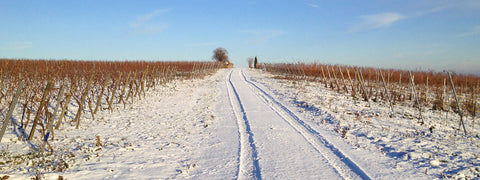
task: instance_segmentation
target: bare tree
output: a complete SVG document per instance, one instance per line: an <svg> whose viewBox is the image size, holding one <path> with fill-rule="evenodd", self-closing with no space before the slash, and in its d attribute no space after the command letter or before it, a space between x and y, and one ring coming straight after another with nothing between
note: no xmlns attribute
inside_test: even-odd
<svg viewBox="0 0 480 180"><path fill-rule="evenodd" d="M214 54L212 58L213 59L219 62L225 63L226 64L230 64L230 62L228 56L228 52L225 48L219 47L220 48L216 48L213 52Z"/></svg>

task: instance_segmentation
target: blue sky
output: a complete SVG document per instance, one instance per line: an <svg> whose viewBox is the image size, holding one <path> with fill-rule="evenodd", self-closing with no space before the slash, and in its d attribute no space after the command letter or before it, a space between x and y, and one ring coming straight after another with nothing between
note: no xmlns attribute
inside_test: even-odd
<svg viewBox="0 0 480 180"><path fill-rule="evenodd" d="M213 50L219 46L228 49L231 61L238 67L247 67L247 57L258 56L260 62L312 62L421 70L454 70L458 72L480 74L480 0L380 0L376 1L340 0L333 1L309 0L192 0L123 1L119 0L39 1L5 0L0 2L0 58L27 58L93 60L187 60L192 61L211 60Z"/></svg>

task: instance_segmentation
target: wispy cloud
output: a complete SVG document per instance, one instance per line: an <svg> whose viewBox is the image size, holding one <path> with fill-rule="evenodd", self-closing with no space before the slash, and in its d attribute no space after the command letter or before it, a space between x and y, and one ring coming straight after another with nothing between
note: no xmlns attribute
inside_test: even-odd
<svg viewBox="0 0 480 180"><path fill-rule="evenodd" d="M476 0L457 0L453 1L449 0L429 0L427 4L426 2L427 8L426 6L424 10L417 11L417 12L411 15L414 17L421 16L430 14L453 9L461 11L468 10L476 10L480 9L480 1Z"/></svg>
<svg viewBox="0 0 480 180"><path fill-rule="evenodd" d="M405 19L417 18L431 14L438 13L444 11L453 9L460 10L476 10L480 9L480 1L476 0L458 0L454 1L448 0L425 0L426 6L422 7L423 9L408 13L397 13L389 12L376 14L366 15L358 17L360 20L350 28L347 32L350 33L361 31L381 28L385 28L398 21ZM476 30L474 29L475 32L471 32L462 34L460 36L470 35L470 33L477 34Z"/></svg>
<svg viewBox="0 0 480 180"><path fill-rule="evenodd" d="M367 15L361 16L359 17L360 21L350 28L348 31L350 33L366 30L381 28L387 27L396 22L405 18L405 16L401 15L402 14L387 12L389 13L384 13Z"/></svg>
<svg viewBox="0 0 480 180"><path fill-rule="evenodd" d="M390 12L360 16L358 17L359 21L350 28L347 32L350 33L361 31L374 29L383 28L387 27L401 20L407 19L417 18L431 14L438 13L444 11L453 9L460 10L480 10L480 1L476 0L459 0L455 1L447 0L426 0L426 6L422 7L423 9L408 13L398 13ZM463 33L456 36L463 37L477 34L479 30L476 26L472 31Z"/></svg>
<svg viewBox="0 0 480 180"><path fill-rule="evenodd" d="M282 30L270 29L256 29L254 30L247 30L241 31L251 37L247 39L246 43L249 44L264 44L268 42L272 39L282 35L286 33Z"/></svg>
<svg viewBox="0 0 480 180"><path fill-rule="evenodd" d="M448 8L449 7L442 5L438 5L440 6L433 7L431 8L418 11L414 14L410 16L416 17L421 16L422 16L430 14L439 12L444 10Z"/></svg>
<svg viewBox="0 0 480 180"><path fill-rule="evenodd" d="M476 25L478 26L473 26L475 27L471 28L471 30L457 35L456 36L461 38L466 37L478 35L480 35L480 25Z"/></svg>
<svg viewBox="0 0 480 180"><path fill-rule="evenodd" d="M156 23L155 24L154 19L159 16L172 10L170 9L159 9L144 15L138 16L134 22L130 23L130 27L134 30L135 33L142 34L156 34L168 28L168 24L164 23Z"/></svg>
<svg viewBox="0 0 480 180"><path fill-rule="evenodd" d="M312 3L304 3L308 6L314 8L318 8L319 6L319 5Z"/></svg>
<svg viewBox="0 0 480 180"><path fill-rule="evenodd" d="M32 42L22 41L17 41L15 42L5 43L0 46L1 49L6 50L19 50L28 49L33 47L33 43Z"/></svg>

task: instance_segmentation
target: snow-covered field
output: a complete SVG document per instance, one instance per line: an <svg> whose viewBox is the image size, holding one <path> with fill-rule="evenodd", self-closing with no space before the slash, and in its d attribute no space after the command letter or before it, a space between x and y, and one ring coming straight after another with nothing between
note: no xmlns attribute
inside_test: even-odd
<svg viewBox="0 0 480 180"><path fill-rule="evenodd" d="M322 129L337 132L338 136L344 137L343 141L359 151L372 151L381 152L381 156L390 158L396 169L403 170L414 168L426 174L429 179L443 178L466 179L475 179L480 178L480 130L478 122L474 126L471 118L464 119L465 125L469 134L465 135L459 125L460 117L456 114L441 112L423 108L422 116L425 124L418 123L418 110L410 104L400 104L394 105L394 114L391 118L389 105L383 102L372 102L368 103L359 98L358 99L326 89L322 83L305 81L278 80L278 75L267 74L265 78L258 78L258 83L263 84L273 91L278 99L286 104L293 104L297 106L295 110L304 115L306 122L317 125ZM258 71L253 71L251 76L261 76ZM403 177L399 179L408 179Z"/></svg>
<svg viewBox="0 0 480 180"><path fill-rule="evenodd" d="M97 114L94 121L85 113L80 130L66 125L55 133L55 140L49 143L56 153L43 157L32 148L38 146L38 139L27 143L19 141L17 135L8 130L0 145L2 156L0 160L0 177L7 175L12 179L23 179L39 175L51 180L61 176L68 179L277 179L432 179L444 177L463 178L478 178L480 172L479 128L475 127L473 135L465 136L458 130L458 118L451 115L449 119L437 112L425 111L425 125L417 124L415 109L410 107L397 105L395 115L391 119L388 104L368 103L322 88L321 83L273 79L274 75L251 69L221 69L216 73L203 79L173 81L147 93L147 98L113 111L103 111ZM466 121L468 129L472 130L471 121ZM97 147L97 136L102 144Z"/></svg>

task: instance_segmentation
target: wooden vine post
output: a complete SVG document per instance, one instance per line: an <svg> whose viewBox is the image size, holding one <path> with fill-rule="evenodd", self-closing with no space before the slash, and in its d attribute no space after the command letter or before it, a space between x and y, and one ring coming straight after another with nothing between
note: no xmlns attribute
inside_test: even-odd
<svg viewBox="0 0 480 180"><path fill-rule="evenodd" d="M43 111L43 109L45 105L46 99L51 89L52 80L51 76L48 81L44 92L38 109L37 112L36 116L34 120L33 125L31 129L31 131L29 135L28 140L31 141L34 135L36 128L37 125L41 115Z"/></svg>
<svg viewBox="0 0 480 180"><path fill-rule="evenodd" d="M62 121L65 116L65 113L68 106L70 102L72 95L73 97L74 90L76 87L76 82L78 78L78 76L75 76L72 82L71 81L71 85L69 93L66 98L64 102L64 104L61 111L59 119L56 124L55 129L59 129L61 125Z"/></svg>
<svg viewBox="0 0 480 180"><path fill-rule="evenodd" d="M429 78L427 75L426 84L426 88L425 99L425 103L429 104L428 103L429 86Z"/></svg>
<svg viewBox="0 0 480 180"><path fill-rule="evenodd" d="M340 92L340 88L336 74L334 67L332 65L331 69L332 67L332 73L335 79L337 90L337 92Z"/></svg>
<svg viewBox="0 0 480 180"><path fill-rule="evenodd" d="M103 96L105 88L108 83L110 79L110 73L108 73L102 86L102 88L98 98L97 101L95 108L93 112L93 114L96 114L101 103L101 100Z"/></svg>
<svg viewBox="0 0 480 180"><path fill-rule="evenodd" d="M447 97L446 90L446 78L444 78L443 90L444 98L444 104L442 105L448 105L449 103L450 96ZM445 124L447 124L448 116L449 111L445 108L446 115L445 116Z"/></svg>
<svg viewBox="0 0 480 180"><path fill-rule="evenodd" d="M443 91L442 98L442 102L441 106L442 104L442 108L443 110L446 102L445 98L446 100L446 78L444 78L443 81Z"/></svg>
<svg viewBox="0 0 480 180"><path fill-rule="evenodd" d="M139 94L139 91L141 95L139 84L141 80L138 80L138 82L137 82L137 78L134 78L134 81L133 81L135 85L135 90L134 94L132 91L133 96L132 97L132 104L135 97L136 99L137 95L140 96ZM141 99L140 97L138 98Z"/></svg>
<svg viewBox="0 0 480 180"><path fill-rule="evenodd" d="M25 124L22 121L21 125L22 129L22 132L19 137L18 140L22 140L23 137L26 131L26 126L27 128L30 120L30 116L32 112L33 111L29 108L30 109L26 110L27 116L27 120ZM31 95L31 99L29 101L33 104L34 99L38 93L37 91L34 91L32 97ZM28 107L25 105L28 104L28 101L24 106L24 108ZM23 119L21 120L23 121Z"/></svg>
<svg viewBox="0 0 480 180"><path fill-rule="evenodd" d="M411 82L412 92L414 96L415 101L417 104L417 105L419 112L419 120L421 120L421 124L424 124L424 121L422 115L421 104L419 102L416 91L413 77L411 73L411 71L409 71L409 74Z"/></svg>
<svg viewBox="0 0 480 180"><path fill-rule="evenodd" d="M196 68L196 63L194 63L192 69L192 74L191 72L188 76L190 77L188 78L197 77L198 72L197 71L195 68Z"/></svg>
<svg viewBox="0 0 480 180"><path fill-rule="evenodd" d="M328 65L326 68L329 80L330 88L334 89L333 88L333 87L332 84L333 86L332 82L329 67L328 69Z"/></svg>
<svg viewBox="0 0 480 180"><path fill-rule="evenodd" d="M391 116L393 117L394 111L392 103L390 99L390 97L389 93L387 89L387 85L386 85L384 77L382 72L380 72L380 75L382 80L385 93L386 97L387 95L387 100L388 100L391 112Z"/></svg>
<svg viewBox="0 0 480 180"><path fill-rule="evenodd" d="M476 90L474 87L474 91L473 104L474 102L473 107L474 105L473 110L473 115L474 113L473 118L473 126L475 123L476 112L477 106L477 97L475 93L477 92L475 91L479 89L479 85L480 85L478 80L477 79Z"/></svg>
<svg viewBox="0 0 480 180"><path fill-rule="evenodd" d="M149 91L150 87L152 87L153 78L156 70L155 66L151 71L150 74L147 74L146 81L146 90Z"/></svg>
<svg viewBox="0 0 480 180"><path fill-rule="evenodd" d="M346 83L343 73L340 67L340 65L338 68L342 78L344 86L345 92L348 93L348 89Z"/></svg>
<svg viewBox="0 0 480 180"><path fill-rule="evenodd" d="M131 72L129 72L125 81L123 84L122 90L120 94L119 101L116 103L119 103L123 101L123 97L128 81L129 83L129 77L130 79Z"/></svg>
<svg viewBox="0 0 480 180"><path fill-rule="evenodd" d="M163 78L162 79L162 84L166 83L166 82L170 81L170 73L171 69L170 71L171 67L169 66L168 65L165 69Z"/></svg>
<svg viewBox="0 0 480 180"><path fill-rule="evenodd" d="M153 89L156 90L156 84L160 81L158 80L160 75L160 71L159 69L161 68L156 68L155 68L153 73L152 71L151 86L153 86Z"/></svg>
<svg viewBox="0 0 480 180"><path fill-rule="evenodd" d="M366 91L363 79L363 76L360 70L361 69L356 69L356 71L358 75L359 76L357 76L360 82L361 86L364 96L364 100L368 102L369 102L368 96Z"/></svg>
<svg viewBox="0 0 480 180"><path fill-rule="evenodd" d="M152 71L151 84L151 88L152 86L155 91L157 89L155 89L157 82L158 84L158 78L160 73L159 70L161 68L154 68L154 71Z"/></svg>
<svg viewBox="0 0 480 180"><path fill-rule="evenodd" d="M373 90L373 89L378 90L378 83L374 83L372 87L371 85L371 93L372 95L374 91ZM378 70L376 71L375 72L376 77L375 82L379 82L380 81L379 78L379 72ZM378 97L379 91L375 91L375 100L378 101Z"/></svg>
<svg viewBox="0 0 480 180"><path fill-rule="evenodd" d="M25 82L21 81L11 102L9 108L7 115L3 123L3 124L2 128L0 132L0 143L2 139L8 125L9 125L11 117L15 108L19 97L23 89L24 83Z"/></svg>
<svg viewBox="0 0 480 180"><path fill-rule="evenodd" d="M451 77L451 73L449 72L447 72L447 73L449 77L450 82L454 96L456 103L459 115L460 115L460 122L463 127L463 129L466 136L467 134L467 132L463 121L463 117L458 101L453 81Z"/></svg>
<svg viewBox="0 0 480 180"><path fill-rule="evenodd" d="M89 89L94 77L95 73L92 73L92 75L90 77L85 90L83 94L82 93L81 101L80 99L78 110L75 118L74 121L77 122L76 127L77 130L79 127L81 114L82 112L86 97L88 94Z"/></svg>
<svg viewBox="0 0 480 180"><path fill-rule="evenodd" d="M110 99L108 103L108 109L112 111L113 111L112 106L113 100L116 94L116 92L118 88L121 81L122 76L122 72L120 72L118 79L118 81L115 81L115 85Z"/></svg>
<svg viewBox="0 0 480 180"><path fill-rule="evenodd" d="M44 151L45 146L48 140L50 134L51 132L53 137L53 127L52 129L53 122L60 106L60 103L63 97L63 93L65 85L65 82L60 89L59 92L56 105L52 116L49 117L47 121L47 127L44 139L40 149L40 152L43 153Z"/></svg>
<svg viewBox="0 0 480 180"><path fill-rule="evenodd" d="M327 88L327 86L326 77L324 71L323 66L322 64L321 68L323 79L323 83L325 84L325 88Z"/></svg>
<svg viewBox="0 0 480 180"><path fill-rule="evenodd" d="M349 80L350 83L352 88L352 96L355 97L356 93L354 85L350 75L349 70L347 67L346 70Z"/></svg>
<svg viewBox="0 0 480 180"><path fill-rule="evenodd" d="M93 115L95 115L93 105L92 106L93 99L92 101L93 97L89 98L88 98L87 102L88 100L88 107L91 113L92 120L95 120L95 116Z"/></svg>
<svg viewBox="0 0 480 180"><path fill-rule="evenodd" d="M473 132L475 125L476 108L476 96L475 92L476 93L475 85L476 84L472 85L472 95L471 100L472 98L471 102L473 107L472 108L472 132ZM477 85L478 87L478 83L477 81Z"/></svg>
<svg viewBox="0 0 480 180"><path fill-rule="evenodd" d="M144 99L146 95L145 90L145 86L146 86L145 84L149 85L147 84L149 83L145 81L147 81L148 69L149 68L148 65L146 69L143 73L141 82L140 86L141 84L141 89L140 93L141 92L139 96L140 97L143 92L143 94Z"/></svg>
<svg viewBox="0 0 480 180"><path fill-rule="evenodd" d="M136 80L137 70L135 70L133 77L129 84L129 88L126 99L125 98L124 105L124 109L125 107L125 106L130 96L132 95L132 104L134 99L133 96L132 92L133 88L134 81L136 84Z"/></svg>

